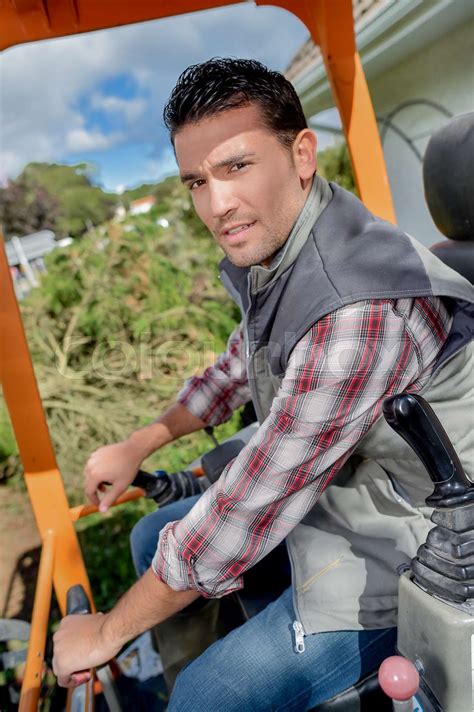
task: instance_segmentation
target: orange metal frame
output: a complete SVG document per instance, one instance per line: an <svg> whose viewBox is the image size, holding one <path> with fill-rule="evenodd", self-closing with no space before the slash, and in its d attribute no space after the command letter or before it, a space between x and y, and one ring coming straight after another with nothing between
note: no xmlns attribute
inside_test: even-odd
<svg viewBox="0 0 474 712"><path fill-rule="evenodd" d="M20 707L21 712L36 709L39 692L52 582L62 613L65 609L67 590L74 584L82 584L93 603L88 579L73 522L97 509L88 505L69 508L50 438L4 249L0 245L0 330L1 334L0 373L3 390L24 467L26 483L43 544L27 665ZM375 214L394 222L395 218L387 175L375 117L364 73L355 43L351 0L276 0L273 4L291 12L303 21L321 50L337 107L340 113L358 187L362 200ZM0 5L0 50L22 43L80 33L226 5L235 4L233 0L188 0L178 3L173 0L101 0L5 0ZM125 494L118 503L131 500L144 493L137 488Z"/></svg>

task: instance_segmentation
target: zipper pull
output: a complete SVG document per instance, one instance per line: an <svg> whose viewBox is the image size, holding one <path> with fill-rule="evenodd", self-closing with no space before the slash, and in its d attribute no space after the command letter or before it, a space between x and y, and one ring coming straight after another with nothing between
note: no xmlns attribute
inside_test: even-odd
<svg viewBox="0 0 474 712"><path fill-rule="evenodd" d="M296 653L303 653L305 650L304 635L305 635L303 627L301 622L295 620L293 623L293 629L295 632L295 644L294 649Z"/></svg>

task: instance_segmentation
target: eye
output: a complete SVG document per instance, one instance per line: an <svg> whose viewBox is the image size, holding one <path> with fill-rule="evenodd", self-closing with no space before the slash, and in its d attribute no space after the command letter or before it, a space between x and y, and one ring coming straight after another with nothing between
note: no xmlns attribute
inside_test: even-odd
<svg viewBox="0 0 474 712"><path fill-rule="evenodd" d="M246 162L240 162L235 164L234 164L230 170L234 172L235 172L234 168L235 169L239 170L249 164L245 163Z"/></svg>
<svg viewBox="0 0 474 712"><path fill-rule="evenodd" d="M198 179L189 184L188 186L191 191L196 189L198 187L205 182L204 180L200 179Z"/></svg>

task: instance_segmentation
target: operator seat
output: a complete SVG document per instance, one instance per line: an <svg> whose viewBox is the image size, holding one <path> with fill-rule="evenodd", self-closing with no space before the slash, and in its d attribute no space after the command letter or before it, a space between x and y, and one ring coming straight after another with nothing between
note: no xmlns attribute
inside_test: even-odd
<svg viewBox="0 0 474 712"><path fill-rule="evenodd" d="M426 201L434 222L442 234L449 238L432 246L431 251L446 264L474 283L474 112L469 112L455 117L446 125L433 134L428 144L423 161L423 176Z"/></svg>
<svg viewBox="0 0 474 712"><path fill-rule="evenodd" d="M442 261L474 284L474 111L455 117L431 136L424 156L423 171L425 198L432 217L437 227L448 239L432 246L431 251ZM378 684L378 672L377 670L354 686L312 709L310 712L370 712L375 709L379 712L391 712L393 703L382 692Z"/></svg>

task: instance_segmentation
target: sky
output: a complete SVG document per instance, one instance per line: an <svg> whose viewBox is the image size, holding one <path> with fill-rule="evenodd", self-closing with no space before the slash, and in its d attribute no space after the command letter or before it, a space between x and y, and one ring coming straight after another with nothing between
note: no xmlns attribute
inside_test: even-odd
<svg viewBox="0 0 474 712"><path fill-rule="evenodd" d="M94 165L93 180L107 190L119 192L125 188L156 181L178 171L161 116L163 107L181 72L187 67L215 56L232 56L258 59L274 70L283 71L308 35L306 27L292 14L282 9L247 3L60 39L17 46L0 54L0 183L18 174L29 161L69 163L88 162Z"/></svg>

